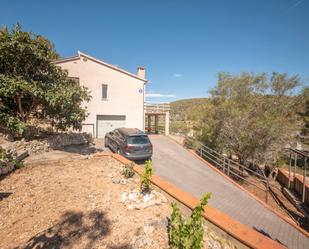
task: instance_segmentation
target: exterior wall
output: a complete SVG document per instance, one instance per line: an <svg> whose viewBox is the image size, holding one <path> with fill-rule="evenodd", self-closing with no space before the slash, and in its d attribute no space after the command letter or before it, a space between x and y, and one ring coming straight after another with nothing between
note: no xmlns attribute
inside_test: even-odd
<svg viewBox="0 0 309 249"><path fill-rule="evenodd" d="M136 128L144 130L144 81L135 78L115 70L91 60L91 59L81 56L80 59L70 60L56 63L64 69L68 70L70 77L79 77L80 81L80 84L88 88L92 97L91 101L83 104L87 109L89 115L83 123L87 124L88 130L89 126L93 124L95 128L95 132L94 136L96 136L96 119L97 115L126 115L126 127ZM108 84L107 96L106 100L102 100L102 84Z"/></svg>

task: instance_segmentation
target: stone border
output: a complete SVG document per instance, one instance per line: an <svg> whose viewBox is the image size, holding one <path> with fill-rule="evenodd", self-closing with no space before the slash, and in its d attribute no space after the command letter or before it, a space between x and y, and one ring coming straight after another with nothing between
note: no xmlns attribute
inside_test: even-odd
<svg viewBox="0 0 309 249"><path fill-rule="evenodd" d="M309 232L306 231L297 225L292 219L288 218L277 211L261 200L243 187L239 184L226 175L221 171L206 160L202 158L193 150L187 148L183 146L184 145L180 143L175 140L169 136L168 137L169 139L181 146L192 154L197 158L202 161L209 167L228 180L237 187L244 191L253 198L261 204L266 208L271 211L280 218L284 220L286 222L291 225L300 232L309 237Z"/></svg>
<svg viewBox="0 0 309 249"><path fill-rule="evenodd" d="M243 248L263 249L267 248L278 249L282 249L287 247L267 237L247 226L233 219L225 214L214 208L209 205L207 205L204 210L204 214L203 215L205 219L219 229L223 231L241 244ZM172 184L164 180L158 176L154 175L151 178L152 185L153 184L185 206L192 210L198 204L199 200L193 197L184 191L178 188ZM110 156L124 164L132 164L132 161L129 160L120 155L112 153L102 153L95 155L95 157L106 156ZM140 166L134 163L133 169L140 175L143 171L143 167Z"/></svg>

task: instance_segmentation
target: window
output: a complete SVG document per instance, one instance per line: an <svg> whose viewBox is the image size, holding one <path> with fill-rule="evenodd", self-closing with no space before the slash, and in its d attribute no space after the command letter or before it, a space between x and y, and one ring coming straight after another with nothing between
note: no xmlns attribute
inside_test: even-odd
<svg viewBox="0 0 309 249"><path fill-rule="evenodd" d="M102 84L102 99L105 100L107 99L107 89L108 85L104 84Z"/></svg>
<svg viewBox="0 0 309 249"><path fill-rule="evenodd" d="M149 140L147 136L131 136L127 137L127 143L130 144L148 144L149 142Z"/></svg>

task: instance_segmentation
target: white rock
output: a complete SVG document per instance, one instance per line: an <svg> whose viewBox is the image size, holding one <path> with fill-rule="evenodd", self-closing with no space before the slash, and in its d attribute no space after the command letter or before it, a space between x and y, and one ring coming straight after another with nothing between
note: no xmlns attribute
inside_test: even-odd
<svg viewBox="0 0 309 249"><path fill-rule="evenodd" d="M120 184L124 185L127 184L127 180L125 179L121 179L120 182Z"/></svg>
<svg viewBox="0 0 309 249"><path fill-rule="evenodd" d="M143 196L143 202L145 203L151 200L153 196L149 194L147 194Z"/></svg>
<svg viewBox="0 0 309 249"><path fill-rule="evenodd" d="M133 210L134 208L134 206L130 204L127 206L128 211L129 210Z"/></svg>
<svg viewBox="0 0 309 249"><path fill-rule="evenodd" d="M125 203L127 201L128 197L126 192L124 192L123 194L122 192L121 199L121 203Z"/></svg>

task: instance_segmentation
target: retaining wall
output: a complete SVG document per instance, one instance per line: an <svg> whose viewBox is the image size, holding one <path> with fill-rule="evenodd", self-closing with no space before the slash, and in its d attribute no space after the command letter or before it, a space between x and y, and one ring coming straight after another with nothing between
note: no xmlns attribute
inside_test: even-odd
<svg viewBox="0 0 309 249"><path fill-rule="evenodd" d="M303 186L303 176L297 175L296 175L294 179L293 174L294 173L291 173L290 184L290 188L294 190L301 196L302 196ZM279 169L278 172L277 179L284 187L288 188L289 175L288 171L287 171L283 169ZM309 204L309 184L306 184L305 187L305 202L308 206Z"/></svg>

